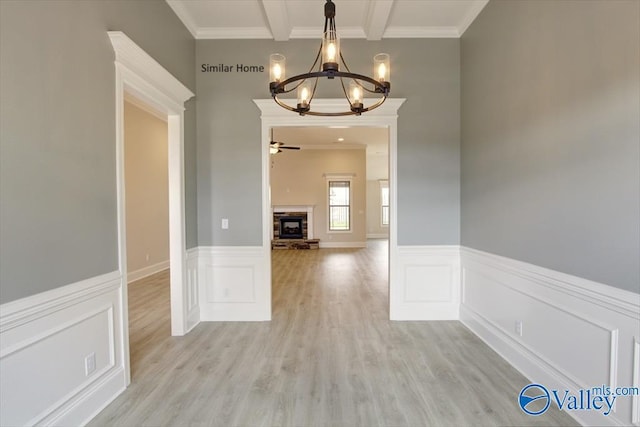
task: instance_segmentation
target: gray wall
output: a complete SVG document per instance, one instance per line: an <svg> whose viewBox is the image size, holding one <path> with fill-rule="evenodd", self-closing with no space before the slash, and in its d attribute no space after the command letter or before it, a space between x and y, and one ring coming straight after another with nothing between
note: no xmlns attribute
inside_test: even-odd
<svg viewBox="0 0 640 427"><path fill-rule="evenodd" d="M492 0L463 36L461 49L462 89L462 244L636 292L640 292L640 199L640 1L500 1Z"/></svg>
<svg viewBox="0 0 640 427"><path fill-rule="evenodd" d="M264 40L244 40L224 41L198 40L196 54L198 129L198 245L261 245L261 167L260 112L251 99L268 98L268 55L273 52L283 53L287 58L287 72L289 76L309 70L318 46L317 40L293 40L283 43ZM344 40L341 47L351 69L368 74L373 70L371 60L374 54L383 51L391 54L392 96L407 99L399 114L398 147L398 212L399 244L404 245L459 244L459 98L459 39L430 39L425 40L388 40L377 42L358 40ZM202 73L199 66L209 63L265 65L265 73ZM341 92L331 90L325 81L320 97L339 97ZM222 218L230 218L230 230L222 230L219 225Z"/></svg>
<svg viewBox="0 0 640 427"><path fill-rule="evenodd" d="M188 87L195 90L195 41L164 1L4 1L0 2L0 264L0 304L61 286L117 269L116 176L115 169L115 89L114 54L106 32L110 30L122 30ZM190 245L194 245L195 195L192 178L187 190ZM187 147L193 147L194 125L193 112L187 112ZM193 153L187 159L194 160Z"/></svg>

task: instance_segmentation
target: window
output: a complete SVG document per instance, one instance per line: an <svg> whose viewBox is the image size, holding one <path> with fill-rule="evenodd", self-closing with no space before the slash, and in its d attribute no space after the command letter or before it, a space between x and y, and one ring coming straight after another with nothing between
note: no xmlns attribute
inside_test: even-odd
<svg viewBox="0 0 640 427"><path fill-rule="evenodd" d="M350 231L350 181L346 180L328 180L329 212L329 231Z"/></svg>
<svg viewBox="0 0 640 427"><path fill-rule="evenodd" d="M388 226L389 224L390 209L389 206L389 188L388 181L380 181L380 189L381 211L381 226Z"/></svg>

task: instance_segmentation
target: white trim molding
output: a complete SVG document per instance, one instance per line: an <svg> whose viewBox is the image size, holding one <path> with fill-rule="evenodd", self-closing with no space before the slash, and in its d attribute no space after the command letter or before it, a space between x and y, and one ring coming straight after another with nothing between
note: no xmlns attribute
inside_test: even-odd
<svg viewBox="0 0 640 427"><path fill-rule="evenodd" d="M133 282L147 277L165 270L170 267L169 259L152 265L147 266L131 272L127 273L127 280L129 284Z"/></svg>
<svg viewBox="0 0 640 427"><path fill-rule="evenodd" d="M169 114L185 110L183 103L193 97L194 93L172 75L125 34L120 31L109 31L108 35L115 53L115 62L128 69L135 75L140 78L143 85L149 86L158 98L158 105L150 104L159 111ZM171 109L167 109L167 104L174 104ZM145 100L147 94L140 97Z"/></svg>
<svg viewBox="0 0 640 427"><path fill-rule="evenodd" d="M123 287L122 276L116 271L11 302L0 306L0 403L0 425L84 425L124 389L128 382L122 348L123 339L121 294ZM89 372L85 366L85 358L94 356L95 368Z"/></svg>
<svg viewBox="0 0 640 427"><path fill-rule="evenodd" d="M388 233L367 233L366 238L369 239L388 239Z"/></svg>
<svg viewBox="0 0 640 427"><path fill-rule="evenodd" d="M200 323L200 302L199 279L199 271L198 248L192 248L187 251L186 270L187 281L185 303L186 301L187 319L186 332L190 331Z"/></svg>
<svg viewBox="0 0 640 427"><path fill-rule="evenodd" d="M271 304L270 273L266 275L264 263L264 252L262 247L198 247L197 254L199 309L201 321L266 321L271 320Z"/></svg>
<svg viewBox="0 0 640 427"><path fill-rule="evenodd" d="M167 115L168 139L169 227L169 255L171 282L171 321L172 335L184 335L189 328L187 319L188 313L186 298L187 291L186 264L186 250L184 176L184 103L195 95L154 59L122 32L109 30L108 35L115 53L116 149L119 269L125 280L125 289L123 293L123 335L125 342L123 347L128 359L127 302L126 283L127 279L124 160L124 97L136 99L158 113Z"/></svg>
<svg viewBox="0 0 640 427"><path fill-rule="evenodd" d="M468 248L461 248L462 284L461 321L530 380L552 389L577 391L594 387L632 387L637 380L638 350L634 345L640 333L640 295L609 286L523 262ZM631 425L637 415L637 399L619 396L613 412L607 416L597 411L566 411L584 425Z"/></svg>
<svg viewBox="0 0 640 427"><path fill-rule="evenodd" d="M455 320L459 318L460 291L460 279L459 246L402 246L398 247L397 278L397 285L390 288L390 315L392 320Z"/></svg>

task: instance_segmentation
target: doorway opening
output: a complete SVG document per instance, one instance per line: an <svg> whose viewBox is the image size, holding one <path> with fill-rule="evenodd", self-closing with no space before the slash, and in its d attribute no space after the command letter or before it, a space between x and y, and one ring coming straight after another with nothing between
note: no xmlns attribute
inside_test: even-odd
<svg viewBox="0 0 640 427"><path fill-rule="evenodd" d="M167 118L168 160L169 236L169 256L171 283L170 295L171 305L171 335L185 335L199 320L198 303L197 298L189 298L193 293L195 285L187 287L186 272L186 258L184 176L184 103L195 95L121 31L109 31L108 35L115 53L115 116L118 238L118 257L121 280L120 307L118 322L121 344L120 360L124 368L126 386L130 383L129 337L128 333L127 264L124 165L124 107L125 93L139 100Z"/></svg>
<svg viewBox="0 0 640 427"><path fill-rule="evenodd" d="M345 289L366 283L359 293L376 293L376 301L383 299L388 307L388 256L390 207L389 194L389 127L308 126L272 127L270 133L277 146L287 148L271 154L270 189L273 230L271 242L272 293L274 297L272 309L277 318L285 308L281 302L290 300L297 291L288 287L306 286L302 282L307 269L333 265L340 259L339 266L341 278L352 277L352 283L343 282L342 296L358 298L358 292L350 294ZM307 277L306 282L313 281L320 287L333 288L336 282ZM286 273L295 265L296 273ZM366 276L358 274L366 266ZM297 277L298 283L290 283L292 277ZM285 255L281 250L295 251ZM308 296L314 291L307 289Z"/></svg>
<svg viewBox="0 0 640 427"><path fill-rule="evenodd" d="M141 101L125 93L124 114L125 212L126 220L127 286L131 375L135 378L136 372L145 364L144 360L160 337L170 336L169 218L168 181L168 139L167 116L153 109Z"/></svg>
<svg viewBox="0 0 640 427"><path fill-rule="evenodd" d="M262 188L263 250L262 254L265 271L269 273L261 285L265 287L266 294L271 296L271 244L273 229L273 216L270 183L271 160L269 152L271 128L308 127L381 127L386 128L388 135L389 159L388 164L389 182L388 186L389 208L388 279L389 311L391 319L396 302L402 291L396 279L398 274L396 270L398 262L397 225L397 202L396 182L397 172L397 128L398 110L405 100L401 98L389 98L382 106L360 117L352 116L299 116L281 108L270 99L253 100L261 110L262 130ZM330 99L315 99L313 103L324 111L340 111L344 100ZM267 319L271 319L271 297L264 308Z"/></svg>

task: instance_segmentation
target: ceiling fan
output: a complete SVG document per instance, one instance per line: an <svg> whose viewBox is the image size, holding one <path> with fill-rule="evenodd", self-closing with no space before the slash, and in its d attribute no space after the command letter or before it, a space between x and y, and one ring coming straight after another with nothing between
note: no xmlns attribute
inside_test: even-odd
<svg viewBox="0 0 640 427"><path fill-rule="evenodd" d="M274 142L273 135L273 129L272 127L271 131L270 152L270 154L276 154L282 152L282 149L296 150L300 150L300 147L294 146L285 146L285 144L281 142L275 141Z"/></svg>

